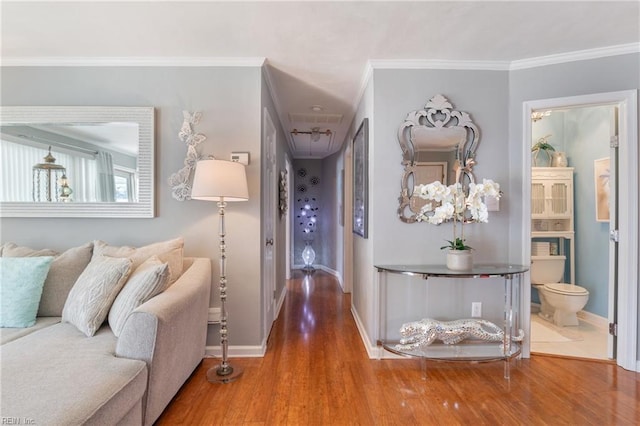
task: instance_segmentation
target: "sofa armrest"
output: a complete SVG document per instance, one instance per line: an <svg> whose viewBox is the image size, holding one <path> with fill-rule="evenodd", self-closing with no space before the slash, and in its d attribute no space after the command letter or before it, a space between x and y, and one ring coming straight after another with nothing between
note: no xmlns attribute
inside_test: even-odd
<svg viewBox="0 0 640 426"><path fill-rule="evenodd" d="M185 258L185 271L177 281L165 291L137 308L127 319L116 346L116 356L146 361L149 370L148 387L144 403L144 424L149 425L154 422L201 361L205 353L208 315L211 286L211 264L209 259L201 258Z"/></svg>

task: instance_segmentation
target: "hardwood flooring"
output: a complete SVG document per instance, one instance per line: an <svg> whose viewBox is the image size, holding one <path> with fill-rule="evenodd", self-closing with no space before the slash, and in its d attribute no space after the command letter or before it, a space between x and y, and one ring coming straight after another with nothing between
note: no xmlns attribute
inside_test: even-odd
<svg viewBox="0 0 640 426"><path fill-rule="evenodd" d="M640 425L640 379L638 374L624 370L611 363L542 356L535 356L511 366L511 381L503 380L503 363L465 364L428 362L428 379L423 381L419 361L414 359L378 360L368 358L350 311L351 295L343 294L333 276L318 271L311 275L298 275L287 283L288 291L280 316L274 324L268 343L267 354L262 358L232 358L233 363L244 367L244 374L238 381L227 384L211 384L206 381L206 370L218 362L214 359L205 359L158 420L157 425L492 425Z"/></svg>

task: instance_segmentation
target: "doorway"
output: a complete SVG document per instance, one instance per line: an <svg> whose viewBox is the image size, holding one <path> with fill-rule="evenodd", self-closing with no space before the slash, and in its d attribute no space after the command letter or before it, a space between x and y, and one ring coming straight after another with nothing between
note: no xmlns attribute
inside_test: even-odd
<svg viewBox="0 0 640 426"><path fill-rule="evenodd" d="M531 170L532 162L531 153L532 137L535 133L532 117L533 112L543 119L561 111L598 111L597 106L608 108L609 114L613 114L613 126L618 132L617 149L611 151L610 158L614 159L611 169L614 179L617 169L618 183L618 203L612 203L612 212L611 230L617 230L619 234L632 237L609 242L610 248L605 250L611 262L607 288L592 292L600 305L597 309L592 306L587 308L606 314L607 322L617 325L617 342L613 335L608 338L608 357L616 358L618 364L624 368L637 371L637 296L638 292L637 271L634 267L638 253L638 198L637 185L638 177L635 161L638 155L637 138L637 97L636 90L563 98L524 102L523 133L525 144L523 162L526 168L523 181L524 205L523 215L524 231L523 237L525 258L530 258L532 233L531 206ZM581 247L583 252L588 251L588 245L582 246L578 240L580 235L576 233L577 248L574 261L580 258ZM586 172L582 171L582 175L593 174L593 167ZM615 161L616 150L620 160L617 165ZM617 209L617 227L615 220L615 209ZM602 302L608 307L603 310ZM606 234L610 231L607 225ZM582 212L576 211L576 216Z"/></svg>
<svg viewBox="0 0 640 426"><path fill-rule="evenodd" d="M617 135L617 105L604 104L532 111L531 146L548 146L548 152L543 149L535 151L531 172L532 180L532 285L531 352L605 360L614 358L614 336L608 334L608 323L615 320L615 294L616 249L609 239L610 228L616 229L616 176L609 171L615 171L616 151L611 152L610 143ZM548 304L542 304L540 279L542 274L561 283L570 283L589 292L587 296L576 295L585 305L578 313L576 323L558 325L549 312Z"/></svg>

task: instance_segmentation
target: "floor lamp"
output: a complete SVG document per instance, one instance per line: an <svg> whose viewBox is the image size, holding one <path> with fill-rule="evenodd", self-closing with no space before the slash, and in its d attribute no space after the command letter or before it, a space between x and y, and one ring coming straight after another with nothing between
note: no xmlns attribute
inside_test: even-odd
<svg viewBox="0 0 640 426"><path fill-rule="evenodd" d="M226 273L225 217L226 202L243 201L248 201L248 192L245 167L242 163L213 159L198 161L195 170L191 199L199 200L216 201L219 209L220 264L220 275L219 284L221 308L220 333L221 337L222 357L221 363L208 370L207 375L208 381L214 383L228 383L234 381L242 375L243 371L240 367L233 367L228 360L228 339L226 303L226 286L227 282Z"/></svg>

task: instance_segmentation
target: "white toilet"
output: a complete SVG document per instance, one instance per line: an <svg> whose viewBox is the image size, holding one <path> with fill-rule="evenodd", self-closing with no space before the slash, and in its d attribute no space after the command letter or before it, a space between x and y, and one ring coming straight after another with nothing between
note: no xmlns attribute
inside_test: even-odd
<svg viewBox="0 0 640 426"><path fill-rule="evenodd" d="M578 326L577 312L583 309L588 300L589 292L584 288L573 284L559 283L563 277L566 257L556 255L552 256L532 256L531 275L531 283L538 290L541 302L541 310L539 316L559 326Z"/></svg>

